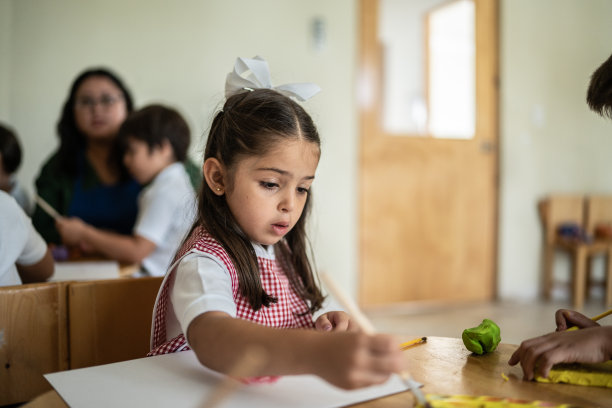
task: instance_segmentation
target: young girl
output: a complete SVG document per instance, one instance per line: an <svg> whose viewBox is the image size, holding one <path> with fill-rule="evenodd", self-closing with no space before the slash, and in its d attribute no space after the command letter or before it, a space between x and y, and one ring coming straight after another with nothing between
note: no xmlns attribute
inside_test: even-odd
<svg viewBox="0 0 612 408"><path fill-rule="evenodd" d="M198 217L190 235L183 244L160 289L154 311L150 356L192 348L202 365L226 374L245 358L245 351L256 347L267 358L248 374L252 376L271 376L297 374L314 374L337 386L349 389L384 382L391 373L402 371L402 358L397 343L388 335L369 336L360 331L345 312L320 310L324 300L307 256L306 221L310 203L310 192L320 155L320 140L315 126L310 117L298 103L274 90L248 88L230 96L213 121L206 147L203 167L204 179L199 195Z"/></svg>

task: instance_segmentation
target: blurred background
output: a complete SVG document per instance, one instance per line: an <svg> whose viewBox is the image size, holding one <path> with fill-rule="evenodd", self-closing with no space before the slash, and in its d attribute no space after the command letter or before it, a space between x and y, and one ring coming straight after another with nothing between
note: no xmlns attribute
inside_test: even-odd
<svg viewBox="0 0 612 408"><path fill-rule="evenodd" d="M270 64L273 83L316 82L324 90L304 105L318 125L323 142L321 162L316 176L311 234L317 265L366 305L383 306L442 300L417 294L390 296L388 301L368 297L369 280L362 278L373 274L389 289L399 285L396 278L364 269L363 257L369 249L368 239L397 245L398 238L365 230L362 200L367 177L362 139L368 137L363 115L368 88L364 59L365 12L371 13L373 2L364 0L179 0L171 2L160 0L0 0L0 120L16 129L25 154L17 179L34 194L33 181L42 163L58 146L55 126L72 81L80 71L93 66L108 66L122 77L133 94L137 108L156 101L176 107L187 119L193 134L190 156L199 164L210 120L223 101L225 76L232 69L236 57L263 56ZM494 89L492 140L481 147L492 157L489 180L492 190L490 236L480 237L491 261L481 288L470 283L485 295L455 299L459 301L481 300L536 301L540 291L542 230L536 202L549 193L612 194L612 123L589 111L584 99L591 73L612 53L612 2L605 0L499 0L492 27L496 69ZM418 128L424 119L420 95L398 95L411 103L412 126ZM435 207L421 202L417 208L409 202L399 202L400 210L418 217L429 208L434 208L427 217L436 217ZM388 68L390 44L388 38L398 38L382 31L379 37L381 60L375 62ZM560 280L569 280L569 261L559 255L555 272ZM414 54L424 54L415 50L405 56L406 69L425 66ZM397 1L414 9L434 8L441 2ZM387 27L380 11L394 2L382 2L375 17L378 27ZM427 268L443 283L444 262ZM406 17L404 27L414 27L424 20L421 13L412 20ZM418 265L409 280L400 281L404 288L419 279ZM603 262L595 261L593 275L603 277ZM380 200L384 200L391 187L381 181ZM562 302L569 300L569 291L561 290L554 295ZM390 93L400 81L390 80L385 85ZM442 258L437 253L425 254L432 262ZM461 272L467 280L473 271L464 267ZM410 137L436 139L427 133ZM461 128L470 136L470 122ZM403 123L390 119L395 129ZM442 179L440 189L448 187ZM436 231L441 237L448 231Z"/></svg>

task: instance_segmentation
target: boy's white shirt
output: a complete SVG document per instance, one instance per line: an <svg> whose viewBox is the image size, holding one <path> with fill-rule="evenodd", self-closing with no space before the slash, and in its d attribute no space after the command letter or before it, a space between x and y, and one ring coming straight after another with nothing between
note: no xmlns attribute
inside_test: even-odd
<svg viewBox="0 0 612 408"><path fill-rule="evenodd" d="M17 285L22 283L15 264L30 265L37 263L45 256L47 249L47 244L34 228L30 219L12 196L0 190L0 286Z"/></svg>
<svg viewBox="0 0 612 408"><path fill-rule="evenodd" d="M185 236L189 231L195 218L196 210L195 193L182 163L176 162L163 169L153 180L149 185L142 190L138 198L138 214L132 234L141 236L154 243L156 247L154 251L142 261L141 265L151 276L163 276Z"/></svg>
<svg viewBox="0 0 612 408"><path fill-rule="evenodd" d="M197 251L193 251L184 257L178 264L173 285L170 290L171 310L167 315L166 326L167 338L173 338L182 332L186 334L190 323L199 315L209 311L221 311L235 318L237 314L236 305L234 301L230 275L223 262L211 255ZM328 296L324 302L323 307L313 314L313 321L323 314L332 311L344 310ZM274 249L272 245L266 247L253 243L256 255L269 259L275 259Z"/></svg>

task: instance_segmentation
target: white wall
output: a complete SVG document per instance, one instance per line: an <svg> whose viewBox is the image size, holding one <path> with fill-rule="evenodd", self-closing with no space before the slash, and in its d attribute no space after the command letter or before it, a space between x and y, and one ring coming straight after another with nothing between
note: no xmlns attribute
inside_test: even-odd
<svg viewBox="0 0 612 408"><path fill-rule="evenodd" d="M11 60L10 56L11 46L11 10L12 2L6 1L0 1L0 119L4 119L9 118L10 94L9 82L10 78L10 73L9 69Z"/></svg>
<svg viewBox="0 0 612 408"><path fill-rule="evenodd" d="M600 193L612 194L612 122L598 116L589 110L585 102L586 91L591 73L612 53L612 2L604 0L504 0L501 5L501 127L499 271L499 293L502 298L535 298L539 287L541 228L536 209L536 202L548 193L561 192ZM558 278L568 280L569 266L564 258L559 258L555 270Z"/></svg>
<svg viewBox="0 0 612 408"><path fill-rule="evenodd" d="M305 105L318 125L323 141L323 152L314 188L315 204L312 228L318 266L332 273L351 292L355 293L356 249L356 112L354 100L354 74L356 46L356 3L350 0L206 0L183 0L172 2L164 0L0 0L1 34L10 33L12 39L8 47L0 43L0 51L9 50L0 61L10 61L9 71L1 70L0 85L10 81L12 92L8 98L8 109L2 108L5 92L0 100L0 120L9 122L16 129L24 144L25 162L19 172L19 180L33 191L33 181L42 162L57 146L55 127L61 107L73 78L86 67L102 64L112 67L121 75L132 91L138 106L154 101L172 104L188 118L194 137L192 155L201 162L205 134L215 108L222 102L225 76L232 69L236 56L251 57L259 54L270 62L274 84L308 81L318 83L324 90ZM311 25L314 17L324 20L326 42L322 49L315 48L312 41Z"/></svg>
<svg viewBox="0 0 612 408"><path fill-rule="evenodd" d="M138 106L154 101L172 104L185 113L195 135L192 155L198 158L214 107L222 100L225 76L237 56L263 55L270 63L274 81L278 84L293 81L319 82L324 91L306 104L318 125L323 138L323 154L316 181L313 238L319 266L328 271L352 293L356 293L357 252L356 193L358 131L354 96L357 47L358 0L181 0L173 2L162 0L0 0L0 120L9 122L18 131L25 148L25 163L19 174L21 182L31 187L40 164L56 146L55 123L73 77L86 67L103 63L117 70L133 91ZM583 101L590 74L612 51L612 2L605 0L501 0L501 127L499 241L499 293L502 298L534 298L538 292L540 257L540 227L536 211L536 201L548 192L612 192L612 123L591 113ZM326 46L319 52L312 46L310 27L313 17L320 17L326 22Z"/></svg>

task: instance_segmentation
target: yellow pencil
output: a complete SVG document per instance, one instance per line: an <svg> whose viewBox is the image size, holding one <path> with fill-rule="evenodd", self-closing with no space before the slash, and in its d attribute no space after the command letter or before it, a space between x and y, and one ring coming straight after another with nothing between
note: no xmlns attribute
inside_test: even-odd
<svg viewBox="0 0 612 408"><path fill-rule="evenodd" d="M596 316L591 318L592 321L597 321L611 314L612 314L612 309L609 310ZM576 330L580 329L576 326L573 326L567 329L567 331L570 331Z"/></svg>
<svg viewBox="0 0 612 408"><path fill-rule="evenodd" d="M400 345L400 350L405 350L409 348L423 343L427 341L427 337L420 337L401 344Z"/></svg>

